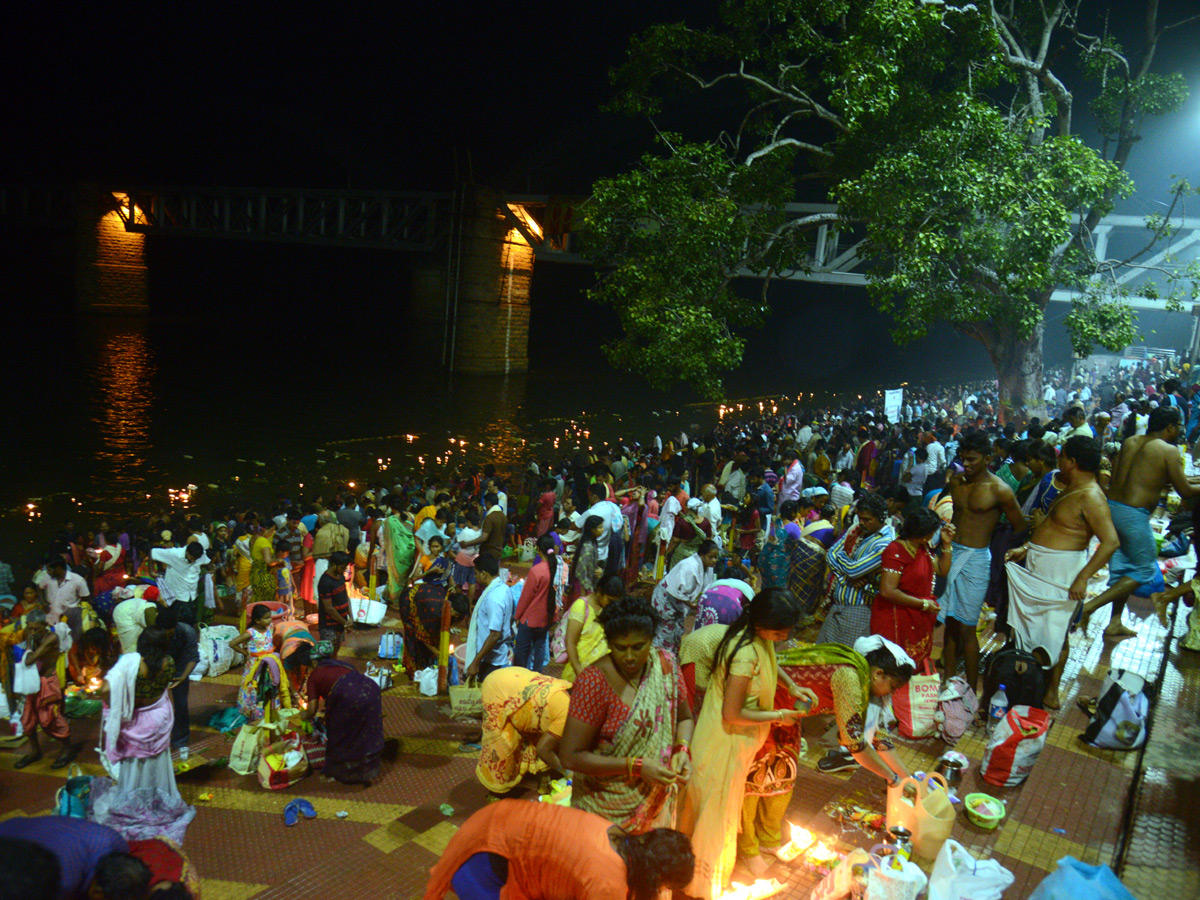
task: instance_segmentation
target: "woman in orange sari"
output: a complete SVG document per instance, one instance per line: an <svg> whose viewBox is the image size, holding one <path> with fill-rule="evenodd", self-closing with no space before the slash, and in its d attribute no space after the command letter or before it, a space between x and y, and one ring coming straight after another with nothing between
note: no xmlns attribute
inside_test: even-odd
<svg viewBox="0 0 1200 900"><path fill-rule="evenodd" d="M881 636L898 645L921 667L933 648L933 633L940 608L934 598L934 571L944 577L949 573L954 526L949 524L943 525L936 513L927 508L919 508L904 516L900 539L890 542L883 555L880 587L871 609L870 632ZM930 541L941 526L940 548L936 563Z"/></svg>

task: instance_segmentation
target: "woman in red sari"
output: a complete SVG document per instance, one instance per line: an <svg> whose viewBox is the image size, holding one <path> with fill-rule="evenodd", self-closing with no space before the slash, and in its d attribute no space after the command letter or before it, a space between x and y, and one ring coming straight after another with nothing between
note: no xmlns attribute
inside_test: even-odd
<svg viewBox="0 0 1200 900"><path fill-rule="evenodd" d="M870 489L874 483L874 465L877 448L876 442L872 439L866 429L860 429L859 435L862 441L857 451L855 467L859 477L860 485L864 491Z"/></svg>
<svg viewBox="0 0 1200 900"><path fill-rule="evenodd" d="M926 508L918 508L904 517L900 538L891 542L884 552L879 592L872 605L870 631L900 646L915 662L919 669L932 652L932 636L939 610L933 591L935 571L944 577L949 573L954 526L949 524L943 525L936 513ZM935 554L930 542L940 526L940 551Z"/></svg>

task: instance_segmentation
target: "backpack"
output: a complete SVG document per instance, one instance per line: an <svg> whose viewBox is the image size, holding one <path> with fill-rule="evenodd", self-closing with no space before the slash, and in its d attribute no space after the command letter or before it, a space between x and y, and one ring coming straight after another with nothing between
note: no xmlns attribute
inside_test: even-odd
<svg viewBox="0 0 1200 900"><path fill-rule="evenodd" d="M980 702L985 710L990 704L991 698L1001 684L1005 685L1005 691L1010 709L1019 705L1040 709L1044 708L1043 700L1046 688L1045 674L1037 658L1010 642L993 655L988 665L984 680L984 692Z"/></svg>
<svg viewBox="0 0 1200 900"><path fill-rule="evenodd" d="M1141 675L1121 669L1112 669L1105 678L1095 712L1084 732L1078 736L1079 740L1099 748L1119 750L1132 750L1141 747L1147 739L1147 720L1149 712L1149 699L1147 695L1151 687Z"/></svg>
<svg viewBox="0 0 1200 900"><path fill-rule="evenodd" d="M939 698L937 718L939 735L946 744L953 746L963 735L970 726L979 710L979 704L974 692L967 683L966 679L960 676L953 676L947 683Z"/></svg>

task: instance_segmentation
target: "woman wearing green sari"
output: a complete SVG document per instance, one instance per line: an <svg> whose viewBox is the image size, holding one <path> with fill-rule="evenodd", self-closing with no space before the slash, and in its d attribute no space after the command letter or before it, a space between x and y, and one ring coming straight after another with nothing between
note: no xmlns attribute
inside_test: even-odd
<svg viewBox="0 0 1200 900"><path fill-rule="evenodd" d="M408 590L408 578L413 569L416 557L414 533L409 523L405 521L403 516L404 500L399 494L394 494L389 499L391 514L385 519L383 531L383 541L385 553L387 574L387 594L389 603L394 604L399 603L401 596Z"/></svg>
<svg viewBox="0 0 1200 900"><path fill-rule="evenodd" d="M690 706L677 662L672 654L652 646L659 617L646 599L625 597L605 605L597 619L604 629L609 652L576 675L568 715L558 752L562 765L574 772L572 806L602 815L631 834L641 834L653 828L673 826L678 790L691 774L689 743L693 725Z"/></svg>

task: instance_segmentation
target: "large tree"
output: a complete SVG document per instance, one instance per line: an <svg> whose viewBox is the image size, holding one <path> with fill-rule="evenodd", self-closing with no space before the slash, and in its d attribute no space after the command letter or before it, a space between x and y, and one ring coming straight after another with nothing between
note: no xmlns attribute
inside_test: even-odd
<svg viewBox="0 0 1200 900"><path fill-rule="evenodd" d="M1145 117L1173 113L1188 96L1182 76L1151 71L1163 32L1188 20L1159 24L1157 0L1146 0L1146 16L1130 51L1106 33L1091 33L1081 24L1084 0L994 0L957 6L937 0L728 0L716 28L696 29L682 22L654 27L633 40L626 62L613 73L620 92L613 106L656 120L681 104L681 91L689 89L707 101L707 136L660 133L658 146L631 172L596 183L588 218L593 251L602 268L593 296L619 311L624 333L605 348L613 364L641 371L657 386L685 379L708 397L721 394L721 373L739 364L744 344L739 332L764 320L771 277L805 268L817 227L833 223L861 234L871 300L894 318L896 340L911 340L940 320L983 343L995 365L1004 405L1041 398L1043 313L1056 286L1074 287L1079 296L1067 321L1077 350L1124 347L1136 337L1136 320L1115 274L1130 261L1097 257L1094 228L1117 199L1133 190L1124 168ZM1091 108L1102 138L1092 148L1078 136L1071 80L1097 83ZM788 214L805 180L820 182L838 213ZM764 278L761 298L746 302L730 289L734 277L749 272ZM1151 221L1148 245L1170 236L1171 213ZM1181 181L1174 192L1177 202L1192 189Z"/></svg>

